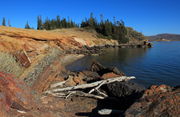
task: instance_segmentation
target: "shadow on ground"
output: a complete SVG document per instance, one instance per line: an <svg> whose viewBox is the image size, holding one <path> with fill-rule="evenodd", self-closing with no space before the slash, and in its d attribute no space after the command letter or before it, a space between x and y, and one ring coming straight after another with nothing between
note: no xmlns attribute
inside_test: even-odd
<svg viewBox="0 0 180 117"><path fill-rule="evenodd" d="M76 116L83 117L122 117L124 116L124 112L138 99L141 98L144 91L144 88L139 87L137 84L130 82L115 82L117 83L113 83L106 86L102 87L103 90L106 90L109 97L103 100L98 100L97 103L97 107L92 110L92 112L86 112L88 113L80 112L76 113ZM117 113L108 115L99 115L97 111L102 109L110 109L117 110L119 111L117 115Z"/></svg>

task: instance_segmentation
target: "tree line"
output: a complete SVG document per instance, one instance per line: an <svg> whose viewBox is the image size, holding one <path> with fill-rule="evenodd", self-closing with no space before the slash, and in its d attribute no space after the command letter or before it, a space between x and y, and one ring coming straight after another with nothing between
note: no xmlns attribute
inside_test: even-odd
<svg viewBox="0 0 180 117"><path fill-rule="evenodd" d="M64 28L69 28L78 27L78 25L70 19L68 17L68 20L65 18L60 19L60 16L56 16L56 17L55 19L51 19L47 18L45 19L47 20L43 21L41 16L38 16L37 19L37 29L40 30L45 30L43 29L48 30L50 30Z"/></svg>
<svg viewBox="0 0 180 117"><path fill-rule="evenodd" d="M113 19L113 21L111 21L108 19L104 19L102 14L101 16L100 14L100 21L99 21L94 17L92 13L91 13L89 18L87 18L83 21L81 23L81 27L84 28L90 28L96 30L100 35L100 37L111 39L113 39L117 40L121 43L125 43L129 42L129 40L133 39L140 40L144 40L146 37L141 33L137 31L130 27L126 27L123 21L121 20L116 20L115 16Z"/></svg>
<svg viewBox="0 0 180 117"><path fill-rule="evenodd" d="M91 13L89 18L88 19L86 18L83 22L82 20L81 27L84 28L91 28L95 30L99 33L101 37L105 38L118 40L121 43L125 43L129 41L129 39L127 35L128 33L123 21L122 20L118 21L117 22L115 17L114 16L114 20L113 22L108 19L105 19L105 21L102 14L100 17L100 21L99 21L94 17L92 13Z"/></svg>
<svg viewBox="0 0 180 117"><path fill-rule="evenodd" d="M74 28L72 27L81 28L92 29L96 31L99 35L98 36L103 38L112 39L118 40L120 43L125 43L129 42L130 39L136 39L141 40L145 39L145 36L141 33L136 31L132 28L128 27L127 28L122 20L118 21L117 22L115 16L111 22L109 19L104 19L102 14L101 16L100 14L100 21L97 20L93 15L93 13L91 13L89 18L85 18L80 24L77 24L71 20L64 18L60 19L60 16L58 16L54 19L49 20L47 17L45 21L43 21L41 16L38 16L37 19L37 29L40 30L49 30L65 28Z"/></svg>
<svg viewBox="0 0 180 117"><path fill-rule="evenodd" d="M41 16L38 16L37 19L37 30L51 30L65 28L75 28L73 27L80 28L92 29L94 30L99 34L98 36L102 38L113 39L117 40L121 43L125 43L129 42L130 39L136 39L141 40L145 39L145 36L141 33L136 31L132 28L130 27L126 27L123 21L121 20L119 21L118 19L118 22L114 16L113 21L111 21L108 19L104 19L102 14L101 16L100 14L100 21L97 20L93 15L93 13L91 13L89 18L85 18L80 24L78 24L74 22L70 19L62 18L59 17L61 16L56 16L56 18L52 19L46 18L44 21ZM34 29L29 25L28 21L25 25L25 29ZM3 26L6 26L6 22L5 18L3 18L2 23Z"/></svg>
<svg viewBox="0 0 180 117"><path fill-rule="evenodd" d="M123 21L118 21L114 20L114 22L112 22L109 20L108 19L104 20L102 14L101 17L101 21L99 21L94 17L92 13L91 13L89 18L86 18L86 19L82 21L80 25L77 24L71 20L67 20L66 18L60 19L60 18L58 15L55 19L51 19L51 20L47 18L45 19L47 20L43 21L41 16L38 16L37 19L37 29L40 30L50 30L64 28L71 28L75 27L80 28L86 28L95 30L95 31L100 34L97 36L109 39L115 39L122 43L125 43L129 41L129 38L127 38L127 30L125 26Z"/></svg>

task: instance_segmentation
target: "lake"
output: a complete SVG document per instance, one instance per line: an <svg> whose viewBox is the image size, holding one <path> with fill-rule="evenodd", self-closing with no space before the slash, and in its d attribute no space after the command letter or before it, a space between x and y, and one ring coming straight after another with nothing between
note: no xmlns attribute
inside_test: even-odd
<svg viewBox="0 0 180 117"><path fill-rule="evenodd" d="M106 49L102 55L98 56L87 56L75 62L68 66L67 65L67 69L74 71L79 71L90 68L91 62L95 60L99 62L105 66L114 66L118 68L128 76L135 76L136 78L135 82L136 82L146 87L149 87L150 85L157 84L166 84L171 86L175 86L180 85L180 41L173 41L169 42L153 42L153 48L116 48Z"/></svg>

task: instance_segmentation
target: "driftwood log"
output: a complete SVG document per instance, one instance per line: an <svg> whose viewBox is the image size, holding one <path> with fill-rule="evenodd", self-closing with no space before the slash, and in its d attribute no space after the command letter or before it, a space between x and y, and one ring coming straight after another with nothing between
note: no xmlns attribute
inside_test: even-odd
<svg viewBox="0 0 180 117"><path fill-rule="evenodd" d="M98 81L91 83L85 84L74 86L62 88L60 88L49 90L45 92L46 94L50 93L59 92L68 91L82 89L90 88L95 87L101 84L102 83L104 84L102 85L112 83L118 81L118 82L123 81L134 79L136 78L133 76L129 77L125 76L121 76L121 77L112 78L104 80ZM61 82L60 85L62 85ZM56 87L58 86L57 84Z"/></svg>
<svg viewBox="0 0 180 117"><path fill-rule="evenodd" d="M133 76L129 77L125 76L120 76L122 77L117 77L103 80L94 82L93 83L83 84L75 86L68 87L62 88L58 88L61 87L62 87L64 83L65 84L66 81L61 82L53 84L51 86L52 89L49 90L44 92L44 94L50 94L57 97L62 97L67 98L73 95L85 97L89 97L99 99L103 99L109 96L107 96L107 95L99 90L100 87L106 84L112 83L115 82L127 81L128 80L135 79L135 77ZM86 93L81 90L86 89L88 88L93 88L87 93ZM94 92L96 91L99 95L97 95L91 94Z"/></svg>
<svg viewBox="0 0 180 117"><path fill-rule="evenodd" d="M66 82L67 81L61 81L63 82L59 82L57 83L51 84L50 88L54 88L63 86Z"/></svg>
<svg viewBox="0 0 180 117"><path fill-rule="evenodd" d="M96 95L83 92L84 91L68 91L70 92L58 93L53 93L50 95L61 98L66 98L66 99L72 96L86 97L98 99L103 99L106 97L102 96Z"/></svg>

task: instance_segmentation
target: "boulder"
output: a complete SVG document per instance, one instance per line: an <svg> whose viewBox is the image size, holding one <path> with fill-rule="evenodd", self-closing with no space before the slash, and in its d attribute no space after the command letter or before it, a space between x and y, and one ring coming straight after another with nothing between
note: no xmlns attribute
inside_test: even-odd
<svg viewBox="0 0 180 117"><path fill-rule="evenodd" d="M101 76L104 74L113 72L114 73L118 75L124 76L125 74L117 69L116 67L105 67L98 62L96 61L94 61L91 66L90 69L92 72L96 72Z"/></svg>
<svg viewBox="0 0 180 117"><path fill-rule="evenodd" d="M92 72L97 72L98 73L106 68L98 62L94 61L91 66L90 69Z"/></svg>
<svg viewBox="0 0 180 117"><path fill-rule="evenodd" d="M73 76L69 76L69 77L65 83L66 88L67 87L74 86L76 85L76 83L73 78L75 77Z"/></svg>
<svg viewBox="0 0 180 117"><path fill-rule="evenodd" d="M85 77L84 74L83 74L80 72L81 73L71 72L66 80L65 86L74 86L84 84L86 83L84 80Z"/></svg>
<svg viewBox="0 0 180 117"><path fill-rule="evenodd" d="M94 113L98 111L98 112L105 109L106 111L106 109L112 112L107 115L99 115L99 113L96 113L98 114L94 116L97 117L123 117L124 115L125 110L126 110L137 100L141 97L144 91L144 88L137 84L132 82L127 81L125 82L117 82L102 86L100 90L100 91L105 93L109 96L103 100L98 100L98 105L93 111Z"/></svg>
<svg viewBox="0 0 180 117"><path fill-rule="evenodd" d="M109 71L111 71L116 74L123 76L126 75L124 73L120 71L117 67L108 67Z"/></svg>
<svg viewBox="0 0 180 117"><path fill-rule="evenodd" d="M79 73L84 75L84 80L88 83L100 80L100 76L97 72L87 71L83 71Z"/></svg>
<svg viewBox="0 0 180 117"><path fill-rule="evenodd" d="M130 117L147 117L145 116L152 117L178 117L180 113L179 109L180 107L180 88L173 88L166 85L155 86L155 85L148 89L146 90L142 98L140 99L136 102L125 112L125 116Z"/></svg>
<svg viewBox="0 0 180 117"><path fill-rule="evenodd" d="M109 96L111 97L115 97L119 100L117 104L116 102L118 108L124 110L125 110L131 105L138 99L141 97L145 89L145 88L133 82L127 81L123 81L125 82L118 82L112 83L107 85L107 90L106 90Z"/></svg>
<svg viewBox="0 0 180 117"><path fill-rule="evenodd" d="M118 77L121 75L118 75L112 72L108 73L106 73L101 76L101 79L106 79Z"/></svg>
<svg viewBox="0 0 180 117"><path fill-rule="evenodd" d="M84 78L84 76L82 74L78 74L76 77L75 75L73 79L77 86L78 85L84 84L87 83L83 80Z"/></svg>
<svg viewBox="0 0 180 117"><path fill-rule="evenodd" d="M97 78L101 76L96 72L89 71L85 70L86 71L79 72L81 73L88 77L97 77Z"/></svg>

